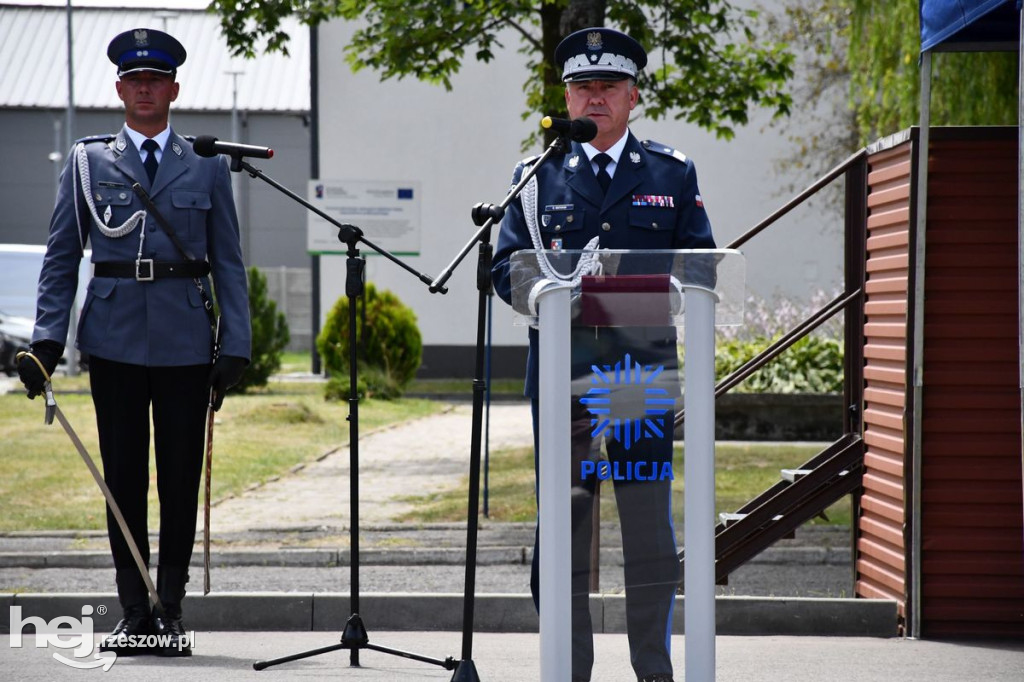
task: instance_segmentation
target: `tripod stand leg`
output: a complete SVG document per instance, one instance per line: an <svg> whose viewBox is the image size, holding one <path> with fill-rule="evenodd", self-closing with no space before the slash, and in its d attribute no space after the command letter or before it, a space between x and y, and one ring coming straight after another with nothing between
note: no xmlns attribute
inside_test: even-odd
<svg viewBox="0 0 1024 682"><path fill-rule="evenodd" d="M262 670L275 665L302 659L313 656L338 650L347 646L343 643L333 645L279 658L265 661L258 661L253 664L254 670Z"/></svg>

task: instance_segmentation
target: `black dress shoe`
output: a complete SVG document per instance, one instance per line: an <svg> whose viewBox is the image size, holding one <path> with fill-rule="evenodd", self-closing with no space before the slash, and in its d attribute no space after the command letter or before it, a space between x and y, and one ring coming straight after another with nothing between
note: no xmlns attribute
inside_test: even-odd
<svg viewBox="0 0 1024 682"><path fill-rule="evenodd" d="M118 656L128 656L149 654L153 653L148 646L148 637L151 631L150 626L150 614L145 612L125 613L125 615L110 634L100 640L99 652L113 652Z"/></svg>
<svg viewBox="0 0 1024 682"><path fill-rule="evenodd" d="M170 657L192 656L191 641L188 635L184 630L179 612L166 613L162 615L154 613L152 619L152 633L155 639L156 645L153 651L157 656Z"/></svg>

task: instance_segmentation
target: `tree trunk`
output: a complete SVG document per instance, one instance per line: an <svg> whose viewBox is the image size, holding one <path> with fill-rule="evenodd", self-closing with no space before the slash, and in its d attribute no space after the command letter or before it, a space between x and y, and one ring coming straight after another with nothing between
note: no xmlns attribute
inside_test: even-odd
<svg viewBox="0 0 1024 682"><path fill-rule="evenodd" d="M576 31L590 27L603 26L606 10L606 0L569 0L568 5L562 13L559 29L564 37Z"/></svg>
<svg viewBox="0 0 1024 682"><path fill-rule="evenodd" d="M543 5L540 10L541 20L543 57L547 65L544 70L544 83L546 88L557 88L561 86L562 65L555 63L554 52L557 45L566 36L578 30L594 26L603 26L607 0L570 0L564 9L553 3ZM566 115L564 105L555 111L547 111L547 115L563 117ZM545 144L549 145L555 140L555 133L548 129L545 133Z"/></svg>

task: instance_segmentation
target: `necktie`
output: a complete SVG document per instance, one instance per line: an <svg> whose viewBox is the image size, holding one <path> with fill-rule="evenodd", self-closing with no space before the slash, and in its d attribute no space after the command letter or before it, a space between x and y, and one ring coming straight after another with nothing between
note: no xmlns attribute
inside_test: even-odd
<svg viewBox="0 0 1024 682"><path fill-rule="evenodd" d="M603 191L606 193L611 182L611 177L607 170L607 166L612 160L608 154L600 153L594 156L593 161L598 165L599 169L596 177Z"/></svg>
<svg viewBox="0 0 1024 682"><path fill-rule="evenodd" d="M154 181L158 166L158 162L156 156L156 151L160 148L156 140L148 139L142 143L142 149L148 153L144 161L144 164L151 186Z"/></svg>

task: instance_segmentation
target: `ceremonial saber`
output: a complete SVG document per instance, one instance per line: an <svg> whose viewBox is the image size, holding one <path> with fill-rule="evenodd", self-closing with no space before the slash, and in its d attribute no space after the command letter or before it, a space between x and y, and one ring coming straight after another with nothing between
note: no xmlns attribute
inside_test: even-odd
<svg viewBox="0 0 1024 682"><path fill-rule="evenodd" d="M204 502L204 532L203 539L204 561L204 596L210 593L210 527L211 505L211 483L213 448L214 414L214 391L211 387L210 394L210 399L207 414L207 433L205 467Z"/></svg>
<svg viewBox="0 0 1024 682"><path fill-rule="evenodd" d="M213 440L216 394L212 385L209 392L209 398L207 414L207 426L204 495L204 528L203 539L204 561L204 596L209 594L210 590L210 528L211 506L211 480L212 472ZM211 351L211 366L217 362L220 350L221 317L217 316L213 332L213 345Z"/></svg>
<svg viewBox="0 0 1024 682"><path fill-rule="evenodd" d="M44 390L46 399L45 424L51 424L55 416L73 443L94 478L115 518L148 591L153 607L162 614L164 610L140 551L128 527L120 508L86 448L56 402L52 387L51 379L40 361L32 353L23 351L17 354L17 359L27 356L37 363L45 379Z"/></svg>

